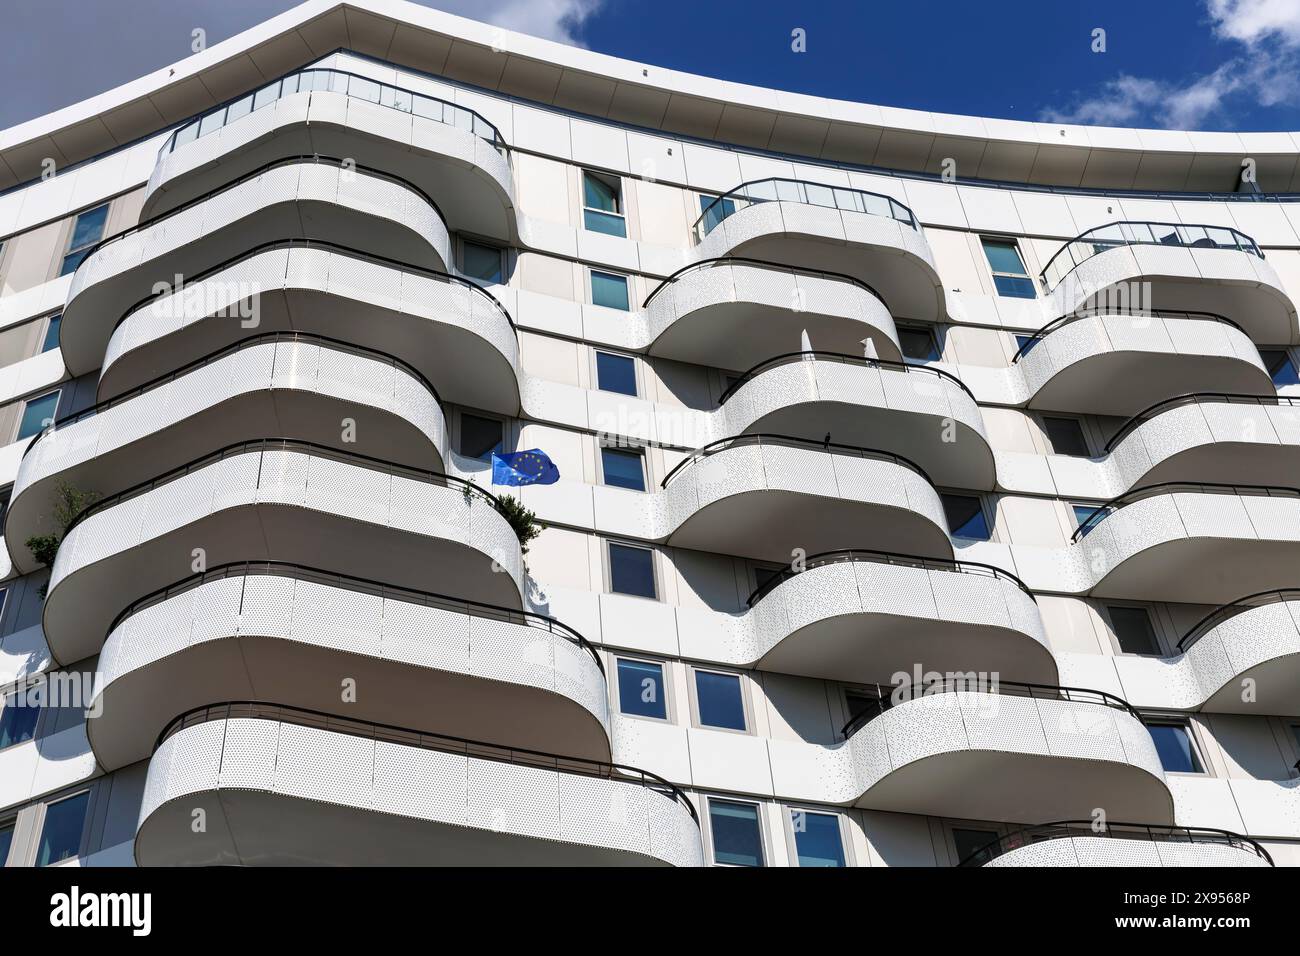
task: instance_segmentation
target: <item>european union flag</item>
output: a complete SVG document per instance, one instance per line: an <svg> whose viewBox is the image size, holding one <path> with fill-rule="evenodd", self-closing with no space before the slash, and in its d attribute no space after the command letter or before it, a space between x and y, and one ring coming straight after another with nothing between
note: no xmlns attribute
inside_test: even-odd
<svg viewBox="0 0 1300 956"><path fill-rule="evenodd" d="M492 484L497 485L515 486L535 484L554 484L560 476L558 468L540 448L503 454L492 453Z"/></svg>

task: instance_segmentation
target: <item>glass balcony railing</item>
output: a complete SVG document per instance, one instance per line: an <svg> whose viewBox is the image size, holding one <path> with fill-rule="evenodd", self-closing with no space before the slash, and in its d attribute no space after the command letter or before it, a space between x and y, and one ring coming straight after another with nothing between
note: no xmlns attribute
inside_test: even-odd
<svg viewBox="0 0 1300 956"><path fill-rule="evenodd" d="M1054 255L1040 275L1043 288L1050 294L1069 272L1093 256L1117 247L1132 245L1158 245L1191 248L1233 249L1264 258L1262 251L1252 238L1231 227L1149 222L1121 221L1097 227L1084 233L1067 243Z"/></svg>
<svg viewBox="0 0 1300 956"><path fill-rule="evenodd" d="M483 139L504 155L507 145L497 128L477 112L438 98L410 91L349 72L326 68L310 68L293 72L256 91L227 102L191 120L175 130L163 145L159 155L165 155L178 147L214 132L286 96L302 92L335 92L462 129Z"/></svg>
<svg viewBox="0 0 1300 956"><path fill-rule="evenodd" d="M1000 836L957 863L960 868L981 866L1006 853L1042 842L1056 840L1106 838L1164 844L1220 845L1256 855L1270 866L1274 865L1269 853L1255 840L1224 830L1124 823L1109 823L1101 826L1091 821L1066 821L1025 828Z"/></svg>
<svg viewBox="0 0 1300 956"><path fill-rule="evenodd" d="M774 201L799 203L892 218L917 230L920 226L909 207L886 195L860 190L781 178L772 178L744 184L716 198L706 206L693 227L694 241L698 244L718 225L737 211L759 203Z"/></svg>

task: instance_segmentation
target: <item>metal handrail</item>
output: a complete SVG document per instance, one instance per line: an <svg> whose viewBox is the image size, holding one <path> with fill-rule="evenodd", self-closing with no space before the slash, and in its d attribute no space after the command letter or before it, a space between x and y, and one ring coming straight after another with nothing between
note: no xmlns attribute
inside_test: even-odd
<svg viewBox="0 0 1300 956"><path fill-rule="evenodd" d="M1239 403L1244 404L1300 406L1300 398L1275 394L1255 395L1244 393L1206 392L1186 393L1156 402L1129 417L1105 444L1104 450L1109 453L1125 437L1137 427L1161 413L1172 408L1193 404Z"/></svg>
<svg viewBox="0 0 1300 956"><path fill-rule="evenodd" d="M683 266L662 280L643 301L642 309L648 308L651 301L667 286L673 283L686 274L714 266L745 265L757 266L766 270L787 272L797 276L801 275L816 278L822 278L854 285L870 293L888 310L884 297L874 287L859 279L845 274L824 270L804 268L757 258L733 256L724 256L705 259Z"/></svg>
<svg viewBox="0 0 1300 956"><path fill-rule="evenodd" d="M490 143L499 153L509 148L497 127L475 110L441 98L395 86L353 72L330 67L310 67L289 71L258 90L233 97L193 118L173 131L159 150L159 157L176 149L178 136L187 130L194 128L198 130L192 139L198 139L209 132L224 128L232 120L226 117L209 131L202 131L202 123L218 113L226 112L230 106L245 100L250 100L249 112L240 114L236 120L286 96L301 92L337 92L432 120L434 118L423 113L415 114L414 103L425 101L440 104L443 108L450 107L458 114L470 116L470 132ZM295 83L293 89L284 89L284 81L307 74L325 75L331 78L328 88L333 86L332 76L346 77L349 87L353 78L379 89L379 97L373 100L345 90L312 87L304 89L301 83ZM400 98L394 95L393 102L383 103L383 94L385 90L408 97L412 108L405 109L396 101ZM256 97L274 87L279 87L276 93L258 106ZM459 124L439 119L438 122L460 128Z"/></svg>
<svg viewBox="0 0 1300 956"><path fill-rule="evenodd" d="M435 388L425 375L404 360L387 353L339 339L305 332L283 331L270 331L234 342L120 394L58 419L40 431L24 450L22 458L26 457L45 436L77 422L91 418L109 409L178 379L189 373L212 364L230 355L271 341L296 342L322 344L333 350L375 359L400 369L413 377L425 387L441 407L442 402Z"/></svg>
<svg viewBox="0 0 1300 956"><path fill-rule="evenodd" d="M1274 867L1274 862L1266 849L1252 838L1221 829L1109 822L1099 832L1094 821L1073 820L1050 823L1022 828L1001 836L973 852L958 863L958 867L980 866L1010 851L1040 842L1056 839L1075 837L1089 837L1143 840L1149 839L1153 842L1202 843L1225 845L1238 849L1251 851Z"/></svg>
<svg viewBox="0 0 1300 956"><path fill-rule="evenodd" d="M1101 307L1094 307L1073 312L1059 317L1046 324L1029 336L1016 352L1011 361L1015 364L1030 351L1041 340L1059 328L1083 319L1112 317L1117 318L1165 318L1212 321L1230 326L1245 335L1245 330L1237 323L1223 316L1214 313L1180 310L1151 309L1141 312L1127 312Z"/></svg>
<svg viewBox="0 0 1300 956"><path fill-rule="evenodd" d="M876 685L876 697L868 707L852 717L840 730L841 737L847 738L867 724L895 706L944 693L979 693L1081 703L1097 704L1124 711L1140 723L1144 723L1142 716L1126 701L1108 692L1084 688L1000 680L988 682L976 678L971 680L950 678L941 681L908 688ZM900 691L904 692L898 701L894 701L894 694Z"/></svg>
<svg viewBox="0 0 1300 956"><path fill-rule="evenodd" d="M1240 614L1258 607L1289 601L1300 602L1300 589L1273 589L1254 593L1217 607L1189 629L1177 643L1176 647L1179 652L1184 652L1218 625Z"/></svg>
<svg viewBox="0 0 1300 956"><path fill-rule="evenodd" d="M684 468L718 453L737 447L766 444L778 447L799 447L894 462L908 468L916 473L932 486L934 482L922 467L910 459L890 451L770 433L752 433L717 440L703 446L673 467L661 482L661 489L666 488L671 480Z"/></svg>
<svg viewBox="0 0 1300 956"><path fill-rule="evenodd" d="M1089 229L1064 244L1041 271L1039 278L1045 289L1050 293L1068 273L1092 256L1111 249L1131 245L1155 245L1200 248L1226 248L1246 252L1263 260L1264 256L1255 240L1234 228L1216 225L1119 220ZM1058 258L1068 254L1069 267L1054 271ZM1098 235L1110 229L1118 234L1111 236ZM1089 250L1077 256L1075 249Z"/></svg>
<svg viewBox="0 0 1300 956"><path fill-rule="evenodd" d="M267 560L263 561L238 561L218 565L158 589L136 600L116 616L105 632L110 633L134 614L213 581L254 576L281 577L324 584L359 593L466 614L476 617L537 628L559 636L584 649L590 654L602 676L606 676L604 665L595 647L575 629L549 616L425 590L392 585L381 581L327 570L293 562Z"/></svg>
<svg viewBox="0 0 1300 956"><path fill-rule="evenodd" d="M194 708L179 715L164 727L154 745L154 753L171 736L185 728L219 720L247 718L268 720L409 746L509 764L578 774L639 785L681 804L698 827L699 819L692 803L683 790L655 773L630 766L507 746L340 716L300 707L246 700L218 703Z"/></svg>
<svg viewBox="0 0 1300 956"><path fill-rule="evenodd" d="M505 514L505 509L495 495L471 481L444 473L395 464L376 457L344 451L309 441L280 438L261 438L230 444L113 495L94 502L77 514L65 529L64 541L72 529L94 514L142 494L202 467L240 454L269 450L297 451L388 474L412 479L442 487L460 488L466 496L479 496L500 513Z"/></svg>
<svg viewBox="0 0 1300 956"><path fill-rule="evenodd" d="M930 374L954 383L974 401L975 397L968 387L955 375L937 368L905 362L820 350L809 350L781 354L763 361L742 373L720 396L719 405L724 404L735 391L761 373L769 369L803 360L840 362L846 364L854 364L866 367L880 367L899 370L908 373Z"/></svg>
<svg viewBox="0 0 1300 956"><path fill-rule="evenodd" d="M1129 505L1159 494L1168 494L1180 490L1197 493L1230 495L1254 497L1300 497L1300 488L1280 486L1244 485L1204 482L1164 482L1133 489L1100 505L1081 521L1070 538L1071 543L1076 543L1107 516Z"/></svg>
<svg viewBox="0 0 1300 956"><path fill-rule="evenodd" d="M803 571L797 571L792 568L783 569L754 590L747 599L747 606L751 607L780 584L810 569L841 563L864 562L986 576L1010 582L1036 602L1036 597L1023 581L1010 572L989 564L955 559L937 558L864 549L838 549L808 556L802 560Z"/></svg>
<svg viewBox="0 0 1300 956"><path fill-rule="evenodd" d="M748 181L714 198L691 227L697 245L718 225L735 212L750 205L770 201L787 201L888 217L919 230L919 223L911 209L891 196L866 190L805 181L784 177L771 177L763 179ZM731 212L726 211L728 201L731 205Z"/></svg>

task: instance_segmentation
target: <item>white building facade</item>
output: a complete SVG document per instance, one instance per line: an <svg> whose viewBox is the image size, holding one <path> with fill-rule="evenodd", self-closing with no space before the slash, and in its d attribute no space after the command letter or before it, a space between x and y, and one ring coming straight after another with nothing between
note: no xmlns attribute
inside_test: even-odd
<svg viewBox="0 0 1300 956"><path fill-rule="evenodd" d="M1057 126L897 110L746 87L570 49L401 2L315 0L165 70L0 134L0 486L7 486L0 671L0 860L4 865L435 864L843 866L1300 865L1300 319L1300 134L1208 134ZM537 448L559 469L553 484L494 485L492 457Z"/></svg>

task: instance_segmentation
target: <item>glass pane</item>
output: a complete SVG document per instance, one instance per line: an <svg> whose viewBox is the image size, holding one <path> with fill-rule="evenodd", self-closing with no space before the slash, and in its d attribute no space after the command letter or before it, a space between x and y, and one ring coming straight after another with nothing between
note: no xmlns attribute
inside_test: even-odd
<svg viewBox="0 0 1300 956"><path fill-rule="evenodd" d="M413 103L413 111L416 115L440 122L443 122L445 104L439 100L421 96L415 96Z"/></svg>
<svg viewBox="0 0 1300 956"><path fill-rule="evenodd" d="M942 500L952 536L984 540L989 539L989 531L979 498L960 495L942 495Z"/></svg>
<svg viewBox="0 0 1300 956"><path fill-rule="evenodd" d="M899 328L898 332L901 351L905 358L923 361L937 361L940 356L933 337L929 331L924 329L917 329Z"/></svg>
<svg viewBox="0 0 1300 956"><path fill-rule="evenodd" d="M10 825L0 829L0 867L4 867L12 842L14 827Z"/></svg>
<svg viewBox="0 0 1300 956"><path fill-rule="evenodd" d="M482 461L490 460L492 454L502 451L502 422L469 414L461 414L461 430L460 453L468 457Z"/></svg>
<svg viewBox="0 0 1300 956"><path fill-rule="evenodd" d="M591 291L593 304L623 311L629 311L628 281L625 276L614 275L600 272L591 271Z"/></svg>
<svg viewBox="0 0 1300 956"><path fill-rule="evenodd" d="M1033 279L995 275L994 280L995 288L1000 296L1030 299L1036 298L1036 291Z"/></svg>
<svg viewBox="0 0 1300 956"><path fill-rule="evenodd" d="M173 148L178 147L194 140L197 136L199 124L196 122L191 122L177 131L174 142Z"/></svg>
<svg viewBox="0 0 1300 956"><path fill-rule="evenodd" d="M109 206L104 205L80 214L76 221L69 246L69 251L75 251L97 243L103 236Z"/></svg>
<svg viewBox="0 0 1300 956"><path fill-rule="evenodd" d="M59 347L59 331L61 323L61 314L56 314L50 318L42 346L42 352L46 352Z"/></svg>
<svg viewBox="0 0 1300 956"><path fill-rule="evenodd" d="M40 710L39 706L20 706L17 697L10 697L4 700L3 708L0 712L0 748L6 748L33 739ZM23 704L30 703L24 699Z"/></svg>
<svg viewBox="0 0 1300 956"><path fill-rule="evenodd" d="M501 269L501 249L466 241L463 247L463 259L464 273L471 278L490 283L500 283L502 274Z"/></svg>
<svg viewBox="0 0 1300 956"><path fill-rule="evenodd" d="M352 76L349 81L348 93L351 97L374 103L380 103L380 84L368 79L356 76Z"/></svg>
<svg viewBox="0 0 1300 956"><path fill-rule="evenodd" d="M758 809L756 805L717 800L709 800L710 822L715 862L740 866L763 867L762 845L758 817Z"/></svg>
<svg viewBox="0 0 1300 956"><path fill-rule="evenodd" d="M633 396L637 395L635 365L633 358L597 351L596 356L598 389Z"/></svg>
<svg viewBox="0 0 1300 956"><path fill-rule="evenodd" d="M1152 627L1149 616L1143 608L1116 606L1108 606L1107 609L1118 641L1123 652L1134 654L1159 655L1160 651Z"/></svg>
<svg viewBox="0 0 1300 956"><path fill-rule="evenodd" d="M605 485L640 491L645 491L643 459L641 454L612 448L601 448L604 481Z"/></svg>
<svg viewBox="0 0 1300 956"><path fill-rule="evenodd" d="M263 88L255 93L253 107L254 110L259 109L273 102L278 98L280 86L278 82L269 86Z"/></svg>
<svg viewBox="0 0 1300 956"><path fill-rule="evenodd" d="M1170 772L1201 772L1199 761L1192 747L1190 736L1186 727L1175 724L1149 724L1148 729L1155 745L1164 770Z"/></svg>
<svg viewBox="0 0 1300 956"><path fill-rule="evenodd" d="M1044 417L1044 426L1054 454L1082 457L1090 457L1090 452L1081 425L1078 420L1066 418Z"/></svg>
<svg viewBox="0 0 1300 956"><path fill-rule="evenodd" d="M584 206L588 208L608 212L619 212L618 193L611 184L588 173L584 173Z"/></svg>
<svg viewBox="0 0 1300 956"><path fill-rule="evenodd" d="M200 137L205 136L218 129L224 125L225 111L220 109L208 114L201 119L198 134Z"/></svg>
<svg viewBox="0 0 1300 956"><path fill-rule="evenodd" d="M700 725L743 731L746 726L740 679L737 675L715 673L704 671L696 671L696 688Z"/></svg>
<svg viewBox="0 0 1300 956"><path fill-rule="evenodd" d="M997 839L998 835L995 831L955 828L952 831L954 843L957 854L957 862L961 862Z"/></svg>
<svg viewBox="0 0 1300 956"><path fill-rule="evenodd" d="M77 252L71 253L64 258L60 272L60 276L69 274L75 271L90 251L90 247Z"/></svg>
<svg viewBox="0 0 1300 956"><path fill-rule="evenodd" d="M584 226L586 230L622 238L626 238L626 224L621 215L588 209L584 211Z"/></svg>
<svg viewBox="0 0 1300 956"><path fill-rule="evenodd" d="M1084 529L1084 534L1088 533L1101 520L1106 516L1107 512L1103 511L1098 512L1097 506L1076 504L1071 506L1078 527Z"/></svg>
<svg viewBox="0 0 1300 956"><path fill-rule="evenodd" d="M657 597L653 571L653 553L647 549L610 543L609 550L611 591L615 593L652 598Z"/></svg>
<svg viewBox="0 0 1300 956"><path fill-rule="evenodd" d="M1275 387L1300 384L1300 379L1287 351L1279 349L1260 349L1259 353L1262 361L1269 372Z"/></svg>
<svg viewBox="0 0 1300 956"><path fill-rule="evenodd" d="M619 659L617 663L617 674L620 711L625 714L666 719L666 696L661 665L648 662Z"/></svg>
<svg viewBox="0 0 1300 956"><path fill-rule="evenodd" d="M799 810L790 810L791 823L794 834L799 866L804 867L842 867L846 865L841 838L839 820L836 816Z"/></svg>
<svg viewBox="0 0 1300 956"><path fill-rule="evenodd" d="M37 866L44 867L76 856L79 850L89 793L85 792L51 805L47 809L38 850Z"/></svg>
<svg viewBox="0 0 1300 956"><path fill-rule="evenodd" d="M1017 248L1013 242L998 241L983 239L983 247L992 270L997 273L1006 273L1014 275L1027 275Z"/></svg>
<svg viewBox="0 0 1300 956"><path fill-rule="evenodd" d="M227 110L226 120L227 124L236 120L248 114L252 110L253 97L250 95L242 98L229 106Z"/></svg>
<svg viewBox="0 0 1300 956"><path fill-rule="evenodd" d="M1015 339L1018 350L1022 350L1022 357L1030 353L1041 340L1029 335L1015 335Z"/></svg>
<svg viewBox="0 0 1300 956"><path fill-rule="evenodd" d="M16 439L20 440L36 434L54 422L60 392L54 392L31 400L26 403Z"/></svg>

